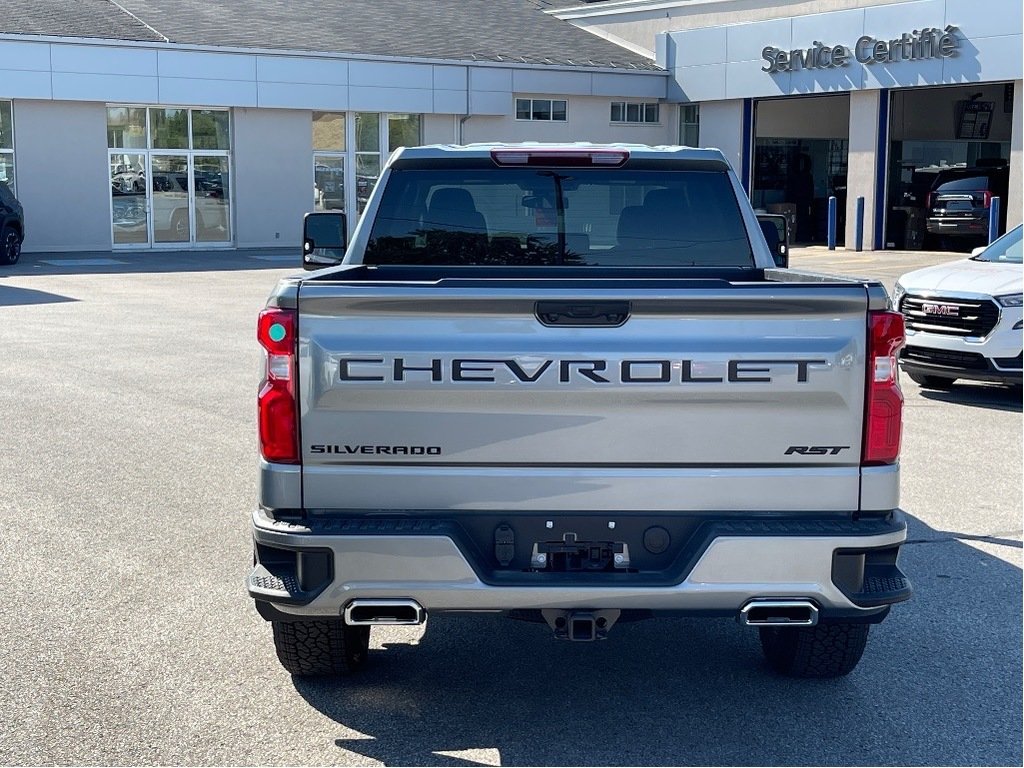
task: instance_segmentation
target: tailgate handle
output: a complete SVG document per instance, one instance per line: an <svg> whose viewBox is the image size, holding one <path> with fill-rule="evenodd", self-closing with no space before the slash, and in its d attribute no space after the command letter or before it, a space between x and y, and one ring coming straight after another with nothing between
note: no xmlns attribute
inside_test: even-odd
<svg viewBox="0 0 1024 768"><path fill-rule="evenodd" d="M624 324L630 315L630 303L625 301L571 302L537 301L535 307L535 313L539 321L545 326L574 326L595 327L620 326Z"/></svg>

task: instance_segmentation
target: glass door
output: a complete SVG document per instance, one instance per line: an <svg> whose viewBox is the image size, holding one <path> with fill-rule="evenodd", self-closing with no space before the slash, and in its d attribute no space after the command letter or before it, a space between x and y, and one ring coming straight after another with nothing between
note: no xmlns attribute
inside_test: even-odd
<svg viewBox="0 0 1024 768"><path fill-rule="evenodd" d="M192 187L194 195L194 203L195 241L202 243L227 243L231 241L230 212L230 170L228 157L220 155L194 155L192 159Z"/></svg>
<svg viewBox="0 0 1024 768"><path fill-rule="evenodd" d="M149 244L148 199L146 177L146 157L144 153L110 152L109 157L111 192L111 213L113 245Z"/></svg>
<svg viewBox="0 0 1024 768"><path fill-rule="evenodd" d="M150 172L152 243L157 244L189 244L192 240L194 214L192 200L190 178L190 164L188 155L152 153L150 157Z"/></svg>

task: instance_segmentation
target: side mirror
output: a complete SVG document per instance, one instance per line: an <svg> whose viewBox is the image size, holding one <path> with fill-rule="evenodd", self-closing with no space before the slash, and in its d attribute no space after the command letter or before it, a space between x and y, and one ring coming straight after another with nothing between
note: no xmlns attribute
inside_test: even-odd
<svg viewBox="0 0 1024 768"><path fill-rule="evenodd" d="M789 237L788 222L785 215L777 214L756 214L759 224L767 245L778 268L789 268Z"/></svg>
<svg viewBox="0 0 1024 768"><path fill-rule="evenodd" d="M312 212L305 215L303 225L302 265L305 270L315 270L340 264L344 257L347 244L347 227L345 214L338 211Z"/></svg>
<svg viewBox="0 0 1024 768"><path fill-rule="evenodd" d="M973 249L972 248L971 255L972 258L978 256L986 250L988 246L981 246Z"/></svg>

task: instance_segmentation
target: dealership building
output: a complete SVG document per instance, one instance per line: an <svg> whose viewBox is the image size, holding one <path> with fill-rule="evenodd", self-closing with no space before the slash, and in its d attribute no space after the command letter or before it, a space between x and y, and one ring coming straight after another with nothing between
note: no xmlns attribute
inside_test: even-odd
<svg viewBox="0 0 1024 768"><path fill-rule="evenodd" d="M852 243L857 198L864 198L864 241L867 248L918 248L925 244L923 211L930 184L946 168L1000 169L1009 180L1004 206L1009 227L1021 222L1022 25L1020 0L798 0L783 5L765 0L611 0L574 4L534 0L435 0L417 4L395 0L348 0L344 3L170 0L6 0L0 19L0 178L13 187L26 210L25 252L294 246L303 215L310 210L339 209L357 217L390 151L405 144L491 141L583 141L714 146L724 150L758 208L788 214L798 242L822 241L828 196L837 196L843 236Z"/></svg>

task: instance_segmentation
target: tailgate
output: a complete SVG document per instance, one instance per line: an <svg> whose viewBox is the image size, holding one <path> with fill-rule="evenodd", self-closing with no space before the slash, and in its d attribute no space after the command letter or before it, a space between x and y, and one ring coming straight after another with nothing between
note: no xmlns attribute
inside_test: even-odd
<svg viewBox="0 0 1024 768"><path fill-rule="evenodd" d="M574 290L520 282L485 288L474 286L303 283L299 295L299 365L303 494L306 509L705 510L856 510L858 503L862 427L867 291L859 284L728 284L688 289L615 288Z"/></svg>

